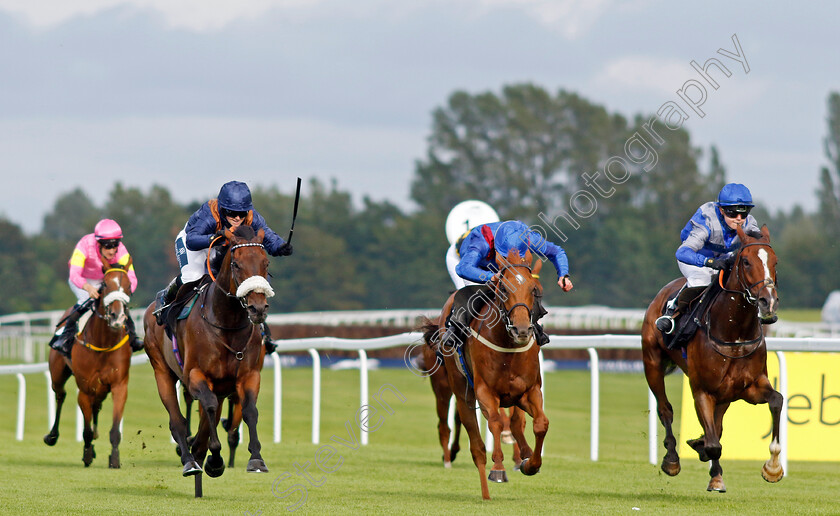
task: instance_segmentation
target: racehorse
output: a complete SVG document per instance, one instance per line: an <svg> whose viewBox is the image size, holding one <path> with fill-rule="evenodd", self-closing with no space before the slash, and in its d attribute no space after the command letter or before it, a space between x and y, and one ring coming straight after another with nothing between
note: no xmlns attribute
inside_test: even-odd
<svg viewBox="0 0 840 516"><path fill-rule="evenodd" d="M698 317L702 321L700 329L688 342L684 358L680 349L666 350L661 333L655 326L655 321L662 313L662 309L669 296L680 288L684 280L678 279L663 287L648 307L642 327L642 348L646 379L657 401L657 412L666 432L664 443L666 452L660 468L667 474L675 477L680 471L679 457L675 448L676 440L672 432L673 410L665 391L664 375L675 363L688 376L697 414L705 435L687 442L704 462L711 460L709 491L726 492L720 464L723 415L733 401L744 400L752 404L768 403L772 417L772 435L769 447L771 455L762 468L762 477L769 482L778 482L784 474L780 460L779 427L783 396L773 388L767 376L766 357L767 353L762 325L774 322L779 301L776 286L776 256L770 244L769 230L763 225L760 238L749 238L739 226L737 232L742 243L725 283L721 272L717 293Z"/></svg>
<svg viewBox="0 0 840 516"><path fill-rule="evenodd" d="M160 397L169 414L171 431L180 451L184 476L196 475L196 497L201 496L200 485L201 464L209 448L210 454L203 468L210 477L217 477L224 473L225 465L220 453L221 446L216 429L220 416L219 406L224 398L235 397L242 405L242 417L249 429L249 450L251 454L247 472L268 472L260 453L261 447L257 434L258 411L256 405L265 350L262 341L260 326L267 316L268 300L274 293L266 278L269 261L263 245L264 231L254 232L250 226L241 226L233 233L225 229L225 237L230 243L215 279L201 287L194 307L184 320L179 320L173 329L173 341L155 321L153 303L147 308L144 318L146 333L146 351L154 370ZM201 409L198 429L190 448L187 441L187 424L178 404L175 384L179 379L191 397L199 401ZM177 363L183 356L183 365Z"/></svg>
<svg viewBox="0 0 840 516"><path fill-rule="evenodd" d="M500 407L517 407L511 418L511 431L520 448L523 459L519 470L526 475L535 475L542 465L541 452L549 422L543 410L539 361L539 347L535 345L534 326L534 311L536 298L542 295L542 288L536 276L542 263L539 259L532 271L530 250L522 257L515 248L507 256L497 255L498 277L494 282L492 300L483 306L470 324L470 334L463 345L463 367L456 349L447 349L447 343L439 343L438 335L445 334L445 317L441 316L436 327L431 320L424 326L426 341L430 346L440 345L450 386L456 396L458 413L469 437L471 453L479 474L483 499L490 499L485 471L486 452L475 410L476 401L487 421L494 441L492 458L494 463L488 479L498 482L507 482L501 445L502 419ZM527 443L524 434L525 423L524 412L532 417L535 442L533 451ZM454 293L443 307L442 314L449 314L454 298ZM462 366L473 382L459 371Z"/></svg>
<svg viewBox="0 0 840 516"><path fill-rule="evenodd" d="M235 394L228 398L228 414L227 418L221 418L220 422L223 428L228 433L228 442L230 457L227 467L234 468L235 454L240 438L239 426L242 421L242 408L240 403L235 398ZM192 405L194 400L186 389L183 393L185 401L185 414L187 433L187 443L191 445L194 439L191 430ZM176 453L180 458L181 454L180 447L176 445Z"/></svg>
<svg viewBox="0 0 840 516"><path fill-rule="evenodd" d="M109 459L109 468L120 468L119 447L121 439L120 425L127 396L131 350L124 322L128 316L127 306L130 301L130 281L126 272L130 267L132 262L130 258L126 265L103 265L104 278L99 288L99 298L94 302L95 309L82 331L74 337L75 341L71 349L71 360L67 359L54 349L50 351L49 366L56 403L56 409L53 427L43 440L46 444L52 446L58 441L60 415L66 395L64 386L69 376L74 376L79 390L78 403L84 417L83 437L84 441L83 460L85 467L90 466L95 455L92 440L98 438L98 415L104 399L111 391L113 402L113 419L110 435L112 449Z"/></svg>
<svg viewBox="0 0 840 516"><path fill-rule="evenodd" d="M454 461L460 449L459 439L462 425L457 411L455 412L453 427L450 428L448 419L450 402L453 393L450 387L446 369L442 359L438 358L430 346L423 346L422 351L423 368L432 367L428 371L430 382L436 401L436 411L438 418L438 435L443 454L442 458L445 468L451 468L451 462ZM515 469L518 470L521 462L520 450L512 436L510 425L511 416L516 407L512 407L508 409L500 409L503 425L501 439L504 444L514 444L513 449ZM438 332L437 321L429 321L433 324L429 326L431 334L426 337L427 342ZM452 432L454 432L451 448L449 444Z"/></svg>

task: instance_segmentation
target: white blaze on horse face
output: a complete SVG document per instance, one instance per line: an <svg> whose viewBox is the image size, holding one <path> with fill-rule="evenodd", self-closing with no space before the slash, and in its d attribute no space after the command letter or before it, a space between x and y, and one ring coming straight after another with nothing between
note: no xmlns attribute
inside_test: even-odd
<svg viewBox="0 0 840 516"><path fill-rule="evenodd" d="M775 301L776 297L774 291L775 286L772 279L768 263L769 256L766 249L759 249L757 253L764 267L765 274L765 278L764 278L771 301L769 309L772 314L775 310Z"/></svg>
<svg viewBox="0 0 840 516"><path fill-rule="evenodd" d="M515 278L516 280L520 285L524 283L525 281L525 280L522 275L518 274L516 274Z"/></svg>

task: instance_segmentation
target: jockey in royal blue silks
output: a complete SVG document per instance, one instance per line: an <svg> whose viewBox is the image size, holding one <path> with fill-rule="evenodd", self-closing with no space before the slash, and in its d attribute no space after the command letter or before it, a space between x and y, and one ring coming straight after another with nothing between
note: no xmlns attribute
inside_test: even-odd
<svg viewBox="0 0 840 516"><path fill-rule="evenodd" d="M680 233L682 243L676 252L679 269L687 281L672 301L668 304L665 314L656 320L656 327L668 335L676 329L674 319L686 311L690 302L705 290L720 269L730 269L736 253L741 244L736 229L740 225L748 235L759 237L761 233L755 218L749 214L754 205L751 193L746 186L736 183L729 183L722 188L716 201L701 205Z"/></svg>
<svg viewBox="0 0 840 516"><path fill-rule="evenodd" d="M207 273L207 258L211 242L223 235L225 229L233 231L241 225L250 225L255 231L264 230L263 246L268 254L274 256L290 256L293 252L293 246L269 228L265 220L253 207L251 193L246 183L235 181L230 181L222 186L217 198L204 203L197 211L192 214L185 226L177 236L175 243L175 253L181 269L181 274L172 280L169 285L157 294L157 307L155 313L159 326L165 322L165 308L171 304L182 285L198 281ZM268 327L263 324L263 331L268 336ZM268 337L266 347L273 350ZM218 263L211 263L212 268L218 267ZM211 256L211 262L216 262Z"/></svg>
<svg viewBox="0 0 840 516"><path fill-rule="evenodd" d="M486 285L497 276L498 268L495 259L496 255L508 256L509 251L516 249L522 257L529 249L536 257L549 259L558 273L558 284L566 293L572 289L573 285L568 275L569 271L568 260L564 250L520 221L503 221L480 225L472 229L460 245L460 253L461 259L455 269L459 276L478 285L469 285L461 289L456 293L446 332L442 338L442 342L453 339L448 345L456 345L463 342L471 320L475 317L490 298L493 288ZM536 297L534 311L534 328L540 345L547 343L548 339L537 322L546 312L542 306L540 297Z"/></svg>

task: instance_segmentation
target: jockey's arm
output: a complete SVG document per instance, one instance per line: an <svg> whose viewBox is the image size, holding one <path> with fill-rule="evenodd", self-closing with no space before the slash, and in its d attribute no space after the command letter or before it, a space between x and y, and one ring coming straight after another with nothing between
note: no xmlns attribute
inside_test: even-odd
<svg viewBox="0 0 840 516"><path fill-rule="evenodd" d="M277 256L280 248L285 242L285 240L274 232L271 228L269 228L263 217L254 208L252 227L257 231L262 228L265 233L263 244L268 254L272 256Z"/></svg>
<svg viewBox="0 0 840 516"><path fill-rule="evenodd" d="M677 260L686 264L704 268L707 256L699 252L705 245L709 237L709 232L705 227L697 223L692 220L692 228L691 230L675 253Z"/></svg>
<svg viewBox="0 0 840 516"><path fill-rule="evenodd" d="M471 247L462 257L456 268L456 273L461 277L469 281L476 283L485 283L491 279L494 274L492 271L483 269L477 266L480 262L482 255L480 251Z"/></svg>

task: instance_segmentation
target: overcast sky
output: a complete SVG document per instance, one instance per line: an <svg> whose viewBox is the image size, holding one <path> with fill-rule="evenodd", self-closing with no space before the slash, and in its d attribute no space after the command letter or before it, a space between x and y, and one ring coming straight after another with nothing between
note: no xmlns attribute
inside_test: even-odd
<svg viewBox="0 0 840 516"><path fill-rule="evenodd" d="M291 192L295 177L337 178L340 188L376 199L390 198L410 209L409 188L416 160L424 157L432 112L455 90L499 92L504 84L530 81L553 92L566 88L623 115L652 114L667 101L680 101L677 90L698 75L689 64L717 57L733 75L716 75L720 89L708 89L703 118L694 115L685 123L698 147L718 146L730 180L746 183L765 207L787 209L797 203L812 211L823 154L827 95L840 89L839 2L786 3L773 9L769 1L715 2L520 0L186 0L0 0L0 168L5 188L0 212L32 233L40 230L44 216L59 195L80 186L100 205L116 180L147 190L154 182L167 187L180 202L212 198L225 181L238 179ZM716 52L721 48L735 52L732 35L736 33L750 70Z"/></svg>

